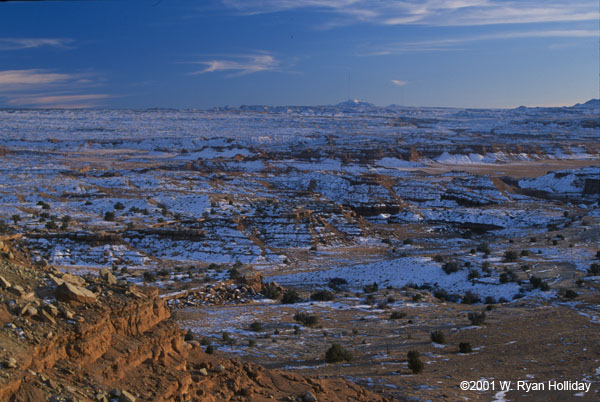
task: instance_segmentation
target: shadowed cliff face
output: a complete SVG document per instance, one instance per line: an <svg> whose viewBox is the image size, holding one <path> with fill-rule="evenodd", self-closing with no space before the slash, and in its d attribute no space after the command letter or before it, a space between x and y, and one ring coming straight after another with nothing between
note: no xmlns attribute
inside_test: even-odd
<svg viewBox="0 0 600 402"><path fill-rule="evenodd" d="M195 400L215 401L240 400L260 401L291 397L308 401L312 395L320 400L344 401L349 400L379 401L385 399L351 383L341 380L317 380L282 371L265 369L258 365L239 362L204 353L197 341L184 341L184 334L170 318L170 312L165 301L161 300L156 289L117 282L109 271L102 271L99 276L90 274L79 276L64 274L51 267L33 267L27 261L27 251L4 238L0 263L0 360L2 366L0 380L0 400L27 401L50 400L107 401L114 397L120 401L146 400L151 401Z"/></svg>

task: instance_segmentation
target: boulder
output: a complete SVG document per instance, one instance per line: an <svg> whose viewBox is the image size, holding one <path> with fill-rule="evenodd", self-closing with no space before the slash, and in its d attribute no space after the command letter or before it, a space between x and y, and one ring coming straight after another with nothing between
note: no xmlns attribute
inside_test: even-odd
<svg viewBox="0 0 600 402"><path fill-rule="evenodd" d="M61 279L72 284L79 286L84 286L87 284L86 283L85 279L79 276L74 275L70 274L64 274Z"/></svg>
<svg viewBox="0 0 600 402"><path fill-rule="evenodd" d="M68 302L74 301L81 303L92 303L97 299L97 295L85 288L66 282L65 282L56 289L56 298L61 301Z"/></svg>

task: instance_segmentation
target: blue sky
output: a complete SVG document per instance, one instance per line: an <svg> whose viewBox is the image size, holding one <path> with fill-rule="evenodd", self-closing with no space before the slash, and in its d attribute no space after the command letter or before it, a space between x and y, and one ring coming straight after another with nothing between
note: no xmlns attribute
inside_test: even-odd
<svg viewBox="0 0 600 402"><path fill-rule="evenodd" d="M300 105L331 104L353 97L380 105L483 107L513 107L521 105L568 105L600 97L600 14L598 0L553 1L455 0L398 1L384 0L104 0L73 1L0 2L0 107L76 107L147 108L152 107L197 108L245 104Z"/></svg>

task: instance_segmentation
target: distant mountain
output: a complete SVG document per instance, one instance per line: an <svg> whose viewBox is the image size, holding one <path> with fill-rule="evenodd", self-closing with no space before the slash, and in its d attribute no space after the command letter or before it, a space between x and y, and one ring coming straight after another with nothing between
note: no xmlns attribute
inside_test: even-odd
<svg viewBox="0 0 600 402"><path fill-rule="evenodd" d="M574 105L576 106L580 106L594 107L600 107L600 99L592 99L582 104L584 105L578 104Z"/></svg>
<svg viewBox="0 0 600 402"><path fill-rule="evenodd" d="M336 107L353 108L376 107L377 106L371 103L360 101L357 99L349 99L351 100L344 101L339 103L335 105Z"/></svg>

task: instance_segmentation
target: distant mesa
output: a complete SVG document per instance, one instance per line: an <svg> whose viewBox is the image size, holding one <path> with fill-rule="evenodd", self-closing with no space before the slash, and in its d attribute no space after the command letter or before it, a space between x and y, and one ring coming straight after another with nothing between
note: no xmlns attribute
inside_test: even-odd
<svg viewBox="0 0 600 402"><path fill-rule="evenodd" d="M569 107L578 108L600 108L600 99L590 99L590 100L582 104L583 103L579 103L572 105L574 106L562 106L569 108ZM525 106L519 106L514 109L514 110L523 111L528 109L532 109L545 108L547 107L539 106L529 106L531 107ZM560 108L562 107L557 107Z"/></svg>

